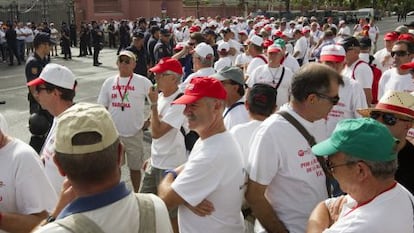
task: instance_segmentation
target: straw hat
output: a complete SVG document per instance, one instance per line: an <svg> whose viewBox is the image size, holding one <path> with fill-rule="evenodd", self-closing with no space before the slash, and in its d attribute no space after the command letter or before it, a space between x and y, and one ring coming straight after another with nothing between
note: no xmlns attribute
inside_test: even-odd
<svg viewBox="0 0 414 233"><path fill-rule="evenodd" d="M402 115L414 119L414 96L407 92L388 91L384 95L379 101L375 107L375 108L358 109L357 112L361 115L365 117L369 117L371 112L374 111L387 112Z"/></svg>

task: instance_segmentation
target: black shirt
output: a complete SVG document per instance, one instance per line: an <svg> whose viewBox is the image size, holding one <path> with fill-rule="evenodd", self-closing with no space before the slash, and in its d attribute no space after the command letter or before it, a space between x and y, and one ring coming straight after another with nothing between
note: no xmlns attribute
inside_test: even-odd
<svg viewBox="0 0 414 233"><path fill-rule="evenodd" d="M414 145L407 141L406 144L400 152L399 150L398 157L398 167L397 171L395 175L395 179L402 185L406 188L413 194L414 194Z"/></svg>
<svg viewBox="0 0 414 233"><path fill-rule="evenodd" d="M147 59L146 52L143 47L139 50L134 46L130 45L125 49L134 53L137 59L136 62L136 66L134 70L134 73L142 75L146 77L147 75Z"/></svg>

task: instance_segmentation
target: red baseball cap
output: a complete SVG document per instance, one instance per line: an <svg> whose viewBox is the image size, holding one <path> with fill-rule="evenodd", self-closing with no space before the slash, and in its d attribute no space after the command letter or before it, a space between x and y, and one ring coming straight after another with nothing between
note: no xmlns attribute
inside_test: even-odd
<svg viewBox="0 0 414 233"><path fill-rule="evenodd" d="M154 73L163 73L167 71L172 71L174 72L182 75L183 73L183 71L181 63L177 60L173 58L168 57L164 57L156 65L150 69L149 70Z"/></svg>
<svg viewBox="0 0 414 233"><path fill-rule="evenodd" d="M272 45L268 47L267 52L270 53L278 53L282 51L282 50L278 45L272 44Z"/></svg>
<svg viewBox="0 0 414 233"><path fill-rule="evenodd" d="M395 32L389 32L384 35L384 40L389 41L393 41L398 39L398 34Z"/></svg>
<svg viewBox="0 0 414 233"><path fill-rule="evenodd" d="M172 104L190 104L195 102L199 100L204 97L209 97L223 100L227 98L227 94L222 83L217 79L210 77L194 77L186 87L183 95L179 98L173 101Z"/></svg>
<svg viewBox="0 0 414 233"><path fill-rule="evenodd" d="M397 40L399 41L402 40L411 41L409 42L414 42L414 38L411 34L405 33L400 35L399 36Z"/></svg>
<svg viewBox="0 0 414 233"><path fill-rule="evenodd" d="M273 44L273 41L269 39L265 39L267 40L264 40L263 45L264 48L267 48Z"/></svg>
<svg viewBox="0 0 414 233"><path fill-rule="evenodd" d="M190 27L189 31L190 33L197 32L201 31L201 27L197 25L194 25Z"/></svg>

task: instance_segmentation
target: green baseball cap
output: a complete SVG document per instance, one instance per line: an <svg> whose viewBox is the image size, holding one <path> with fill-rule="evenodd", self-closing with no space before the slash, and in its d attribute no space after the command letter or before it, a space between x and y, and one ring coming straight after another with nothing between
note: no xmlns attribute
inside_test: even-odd
<svg viewBox="0 0 414 233"><path fill-rule="evenodd" d="M397 141L386 126L371 118L359 118L357 119L346 119L339 122L332 134L331 137L313 146L311 151L317 156L329 156L339 152L343 152L347 154L367 161L384 162L393 160L397 158L397 151L395 150Z"/></svg>
<svg viewBox="0 0 414 233"><path fill-rule="evenodd" d="M284 49L286 46L286 44L284 40L279 38L279 39L274 40L274 44Z"/></svg>

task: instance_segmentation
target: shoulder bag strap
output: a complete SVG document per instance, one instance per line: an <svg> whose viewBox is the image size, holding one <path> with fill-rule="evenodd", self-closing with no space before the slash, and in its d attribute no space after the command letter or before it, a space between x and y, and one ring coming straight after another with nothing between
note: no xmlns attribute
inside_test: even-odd
<svg viewBox="0 0 414 233"><path fill-rule="evenodd" d="M78 213L69 216L65 218L55 221L55 223L68 230L71 232L76 233L104 233L104 232L96 223L86 216L80 213Z"/></svg>
<svg viewBox="0 0 414 233"><path fill-rule="evenodd" d="M356 80L355 79L355 74L354 74L356 69L359 64L364 63L364 61L361 61L361 60L357 62L354 67L352 71L352 79Z"/></svg>
<svg viewBox="0 0 414 233"><path fill-rule="evenodd" d="M230 108L228 108L223 117L224 119L230 111L239 105L241 105L245 103L243 102L238 102L234 103Z"/></svg>
<svg viewBox="0 0 414 233"><path fill-rule="evenodd" d="M285 72L285 68L283 65L282 69L282 73L280 78L276 86L275 87L276 90L278 90L279 86L280 86L284 76Z"/></svg>
<svg viewBox="0 0 414 233"><path fill-rule="evenodd" d="M300 122L295 119L292 115L285 111L277 111L279 112L275 112L283 117L298 130L307 141L309 145L311 147L316 144L315 138L310 134ZM331 197L332 192L330 184L329 179L331 175L328 169L324 158L320 156L315 156L317 159L325 174L326 180L326 186L327 192L329 197Z"/></svg>
<svg viewBox="0 0 414 233"><path fill-rule="evenodd" d="M138 203L139 215L140 216L139 221L139 229L138 233L143 233L156 232L156 226L155 209L153 201L150 196L154 194L135 193L135 197L136 197Z"/></svg>

